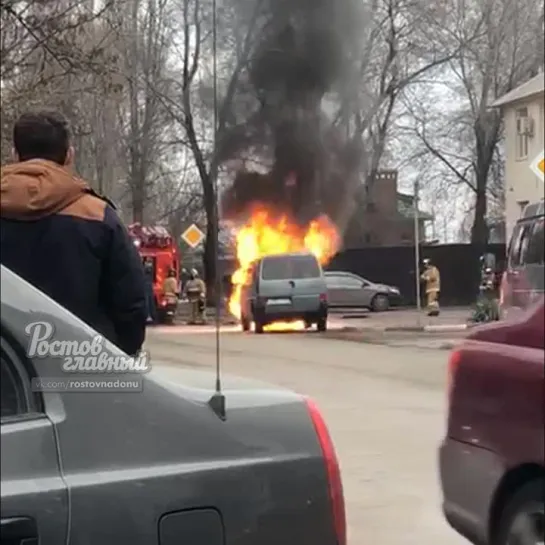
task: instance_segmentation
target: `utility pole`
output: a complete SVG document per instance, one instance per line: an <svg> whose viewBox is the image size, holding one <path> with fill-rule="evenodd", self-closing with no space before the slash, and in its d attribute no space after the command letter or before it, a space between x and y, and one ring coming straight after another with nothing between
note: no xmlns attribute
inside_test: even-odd
<svg viewBox="0 0 545 545"><path fill-rule="evenodd" d="M419 196L419 183L417 178L414 184L414 234L415 274L417 321L419 327L421 323L421 301L420 278L420 250L419 245L420 241L419 224L418 204Z"/></svg>

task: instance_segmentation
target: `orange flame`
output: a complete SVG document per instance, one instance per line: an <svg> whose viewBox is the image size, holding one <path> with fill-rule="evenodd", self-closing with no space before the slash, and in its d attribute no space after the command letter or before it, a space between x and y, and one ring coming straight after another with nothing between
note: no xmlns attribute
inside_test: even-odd
<svg viewBox="0 0 545 545"><path fill-rule="evenodd" d="M264 256L280 254L288 252L308 251L314 254L322 265L327 263L333 256L339 248L340 238L335 225L324 215L318 217L310 222L306 227L302 228L294 222L285 214L277 215L263 204L254 208L249 219L236 235L236 251L238 268L232 276L231 280L233 287L228 307L231 313L240 320L241 314L241 289L248 279L248 270L252 262ZM304 329L304 323L299 321L290 323L278 322L268 325L266 330Z"/></svg>

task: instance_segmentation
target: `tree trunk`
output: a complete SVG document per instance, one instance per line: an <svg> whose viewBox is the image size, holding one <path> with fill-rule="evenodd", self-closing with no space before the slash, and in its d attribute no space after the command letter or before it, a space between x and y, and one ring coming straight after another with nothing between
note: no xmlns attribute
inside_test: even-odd
<svg viewBox="0 0 545 545"><path fill-rule="evenodd" d="M137 222L143 224L144 222L144 199L138 187L134 187L132 194L132 208L133 222Z"/></svg>
<svg viewBox="0 0 545 545"><path fill-rule="evenodd" d="M488 228L486 220L487 210L486 177L484 183L481 179L477 179L477 186L475 206L475 213L471 233L471 243L482 247L483 252L488 240Z"/></svg>

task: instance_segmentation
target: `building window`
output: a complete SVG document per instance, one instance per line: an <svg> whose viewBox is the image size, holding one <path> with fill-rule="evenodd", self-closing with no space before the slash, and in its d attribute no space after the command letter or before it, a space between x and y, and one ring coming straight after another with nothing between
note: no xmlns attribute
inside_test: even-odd
<svg viewBox="0 0 545 545"><path fill-rule="evenodd" d="M529 125L528 108L524 107L516 110L516 160L522 160L527 159L528 155Z"/></svg>

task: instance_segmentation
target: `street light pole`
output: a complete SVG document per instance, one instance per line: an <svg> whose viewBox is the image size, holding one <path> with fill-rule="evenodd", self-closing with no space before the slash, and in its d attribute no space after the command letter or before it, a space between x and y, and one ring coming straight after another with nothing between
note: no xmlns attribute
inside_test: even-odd
<svg viewBox="0 0 545 545"><path fill-rule="evenodd" d="M420 325L421 317L421 301L420 278L420 251L419 244L420 240L419 231L419 222L418 207L419 187L418 180L415 180L414 187L414 239L415 271L416 295L417 318L419 326Z"/></svg>

